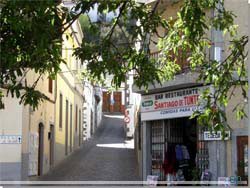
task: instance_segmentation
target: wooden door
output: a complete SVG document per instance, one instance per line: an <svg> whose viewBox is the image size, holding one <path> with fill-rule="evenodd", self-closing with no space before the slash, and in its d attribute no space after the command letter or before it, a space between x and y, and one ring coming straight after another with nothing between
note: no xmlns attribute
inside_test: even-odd
<svg viewBox="0 0 250 188"><path fill-rule="evenodd" d="M243 181L247 181L248 177L248 136L238 136L237 139L237 158L238 172L238 176L240 176L242 180Z"/></svg>
<svg viewBox="0 0 250 188"><path fill-rule="evenodd" d="M109 112L110 110L110 94L107 92L103 92L103 104L102 108L103 112Z"/></svg>
<svg viewBox="0 0 250 188"><path fill-rule="evenodd" d="M115 92L113 93L114 99L114 112L121 112L121 92Z"/></svg>

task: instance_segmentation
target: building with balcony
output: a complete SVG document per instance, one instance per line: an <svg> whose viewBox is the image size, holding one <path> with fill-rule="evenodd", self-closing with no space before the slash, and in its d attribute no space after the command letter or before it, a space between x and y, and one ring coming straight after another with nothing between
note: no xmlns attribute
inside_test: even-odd
<svg viewBox="0 0 250 188"><path fill-rule="evenodd" d="M177 63L182 67L174 79L161 84L150 85L147 93L143 88L133 87L133 92L141 94L140 121L137 125L136 130L136 150L140 176L145 181L149 175L157 176L159 181L176 180L183 180L187 181L196 180L200 180L204 177L217 182L220 177L238 177L242 180L246 180L248 175L248 135L249 121L248 117L238 122L232 111L233 108L239 101L244 100L236 93L240 91L235 90L235 96L230 100L228 105L225 110L228 118L228 122L233 131L227 132L226 140L222 140L220 133L213 135L206 130L206 126L199 125L196 119L189 119L195 109L200 108L197 104L198 98L202 90L206 87L212 87L212 85L204 86L201 81L197 82L198 73L189 71L189 66L186 58L179 59ZM225 8L232 11L238 17L234 20L239 26L239 34L250 36L249 14L250 6L248 1L243 0L239 1L229 0L225 0ZM228 38L224 37L220 31L211 30L210 35L214 45L208 53L215 59L222 59L228 55ZM161 0L157 10L162 12L162 18L175 17L182 1ZM150 44L151 56L156 60L160 57L160 53L154 44ZM140 3L148 3L150 6L155 4L156 0L149 0L147 1L140 1ZM249 112L249 102L246 108L246 112ZM159 28L159 33L164 33L163 29ZM248 67L250 67L250 60L247 59ZM154 36L154 41L158 40L157 36ZM194 174L198 172L198 179ZM178 165L174 165L178 161ZM185 154L180 156L180 153Z"/></svg>
<svg viewBox="0 0 250 188"><path fill-rule="evenodd" d="M54 82L56 95L55 116L55 148L54 161L56 165L68 156L75 150L81 146L83 139L83 115L84 93L84 89L82 81L78 77L82 68L82 63L77 59L73 55L73 48L79 47L82 40L83 36L79 22L75 21L72 25L63 35L62 56L66 63L62 63L60 67L61 71Z"/></svg>

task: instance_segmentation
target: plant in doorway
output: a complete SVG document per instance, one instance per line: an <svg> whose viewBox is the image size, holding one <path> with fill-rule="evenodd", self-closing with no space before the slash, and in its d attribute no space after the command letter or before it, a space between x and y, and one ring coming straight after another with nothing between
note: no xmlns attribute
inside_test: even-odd
<svg viewBox="0 0 250 188"><path fill-rule="evenodd" d="M199 168L195 167L191 170L192 180L193 181L200 181L201 174L201 170Z"/></svg>

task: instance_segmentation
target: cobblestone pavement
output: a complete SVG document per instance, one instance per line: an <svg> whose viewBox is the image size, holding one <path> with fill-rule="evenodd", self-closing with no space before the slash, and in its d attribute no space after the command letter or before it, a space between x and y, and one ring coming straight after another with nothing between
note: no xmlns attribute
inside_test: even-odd
<svg viewBox="0 0 250 188"><path fill-rule="evenodd" d="M102 122L95 135L89 140L84 142L82 148L78 150L61 163L49 173L39 178L39 180L54 181L136 181L140 180L137 174L136 161L135 153L133 148L134 146L133 140L127 141L125 139L125 135L123 129L123 116L119 115L105 115Z"/></svg>

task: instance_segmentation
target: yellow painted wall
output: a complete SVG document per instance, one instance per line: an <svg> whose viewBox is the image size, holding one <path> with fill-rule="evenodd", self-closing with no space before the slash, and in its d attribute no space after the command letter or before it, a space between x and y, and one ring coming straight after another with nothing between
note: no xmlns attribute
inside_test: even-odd
<svg viewBox="0 0 250 188"><path fill-rule="evenodd" d="M79 136L79 122L78 125L78 131L75 135L75 106L78 105L78 114L80 109L82 113L83 99L83 86L81 82L77 77L77 73L76 69L80 69L81 67L73 55L73 48L80 46L76 39L77 36L79 43L82 39L82 34L80 26L78 22L75 22L71 28L67 31L68 34L72 33L74 27L74 32L78 32L78 34L69 35L69 39L67 41L65 34L63 37L64 42L63 45L62 55L67 63L60 63L61 72L57 76L56 80L53 81L53 90L51 94L49 91L49 82L48 75L43 75L37 83L36 90L38 90L47 96L50 100L45 100L39 104L38 108L35 110L28 106L19 105L19 99L8 97L3 98L6 105L5 110L0 110L0 116L1 120L0 125L0 130L3 135L22 135L22 144L13 144L10 146L1 144L0 151L5 151L3 156L1 152L0 158L0 162L13 162L22 163L23 168L21 173L25 180L28 175L27 169L29 168L31 160L29 157L30 153L35 154L38 150L38 148L31 152L30 148L36 144L30 142L30 134L34 133L38 134L39 128L39 124L42 123L44 127L42 173L45 174L50 170L50 138L49 140L50 125L54 125L55 134L54 157L54 165L56 164L65 158L65 107L66 99L69 101L68 128L68 138L70 138L70 104L72 104L72 150L79 148L78 134ZM30 86L41 76L33 71L29 71L26 75L27 83ZM59 96L61 92L63 96L63 112L62 116L63 120L61 130L59 127ZM33 157L35 160L34 164L38 168L37 161L39 156ZM70 152L70 148L68 146L68 154ZM79 120L79 113L78 115L77 123ZM67 144L70 145L70 139ZM38 172L34 167L34 171ZM78 140L74 139L75 136Z"/></svg>
<svg viewBox="0 0 250 188"><path fill-rule="evenodd" d="M13 144L9 146L5 145L6 148L0 148L1 151L5 151L3 156L0 158L2 162L19 162L23 163L22 176L27 179L28 172L24 170L29 168L29 158L30 146L34 143L30 143L29 140L30 133L38 133L38 127L39 123L43 123L44 127L44 134L43 165L42 169L44 173L48 172L49 168L49 153L49 144L48 133L50 128L50 124L54 124L54 105L52 102L45 100L38 107L34 112L29 106L20 105L19 103L20 99L12 98L9 96L4 98L4 100L6 107L5 109L0 111L1 126L1 132L4 132L4 135L22 135L22 144L18 145L17 144ZM45 75L37 82L36 90L38 90L47 96L53 101L54 100L54 96L48 92L48 82L47 75ZM26 74L27 84L32 85L39 75L31 71ZM14 147L18 147L17 148L13 150ZM20 150L16 149L20 147ZM38 157L35 159L38 160Z"/></svg>
<svg viewBox="0 0 250 188"><path fill-rule="evenodd" d="M77 64L76 58L72 56L73 51L72 49L78 46L78 44L74 35L71 37L69 34L73 31L71 27L70 30L63 36L64 41L62 54L63 58L66 62L66 64L61 64L60 69L61 67L61 72L57 76L57 88L56 113L56 124L55 128L56 134L55 147L55 163L57 164L61 161L66 157L65 148L66 132L66 100L68 100L68 156L70 153L70 106L72 103L72 152L79 147L79 145L76 139L79 133L79 123L77 124L78 128L76 133L75 131L76 113L76 104L78 107L77 123L79 120L79 109L82 109L83 101L83 87L81 83L77 78L77 74L79 66L75 65ZM59 127L60 99L60 94L62 94L63 101L62 104L62 128ZM66 38L66 34L70 37Z"/></svg>
<svg viewBox="0 0 250 188"><path fill-rule="evenodd" d="M54 88L54 82L53 85L53 91L51 94L48 90L49 83L48 76L44 74L38 83L36 88L50 98L51 101L45 100L41 103L39 104L38 108L34 112L33 109L26 106L24 109L25 113L23 114L24 120L24 121L29 124L25 126L27 131L27 128L29 133L39 133L39 124L42 123L44 127L44 134L43 161L43 174L48 172L50 168L50 141L48 135L50 131L50 124L54 125L54 102L53 104L55 91ZM32 85L39 75L32 72L30 73L28 73L27 78ZM23 153L27 153L26 152L29 148L24 146L23 149ZM26 134L26 137L30 137L29 136L29 134ZM28 138L27 138L27 143L28 141L29 143ZM24 135L25 133L26 131L24 131Z"/></svg>

